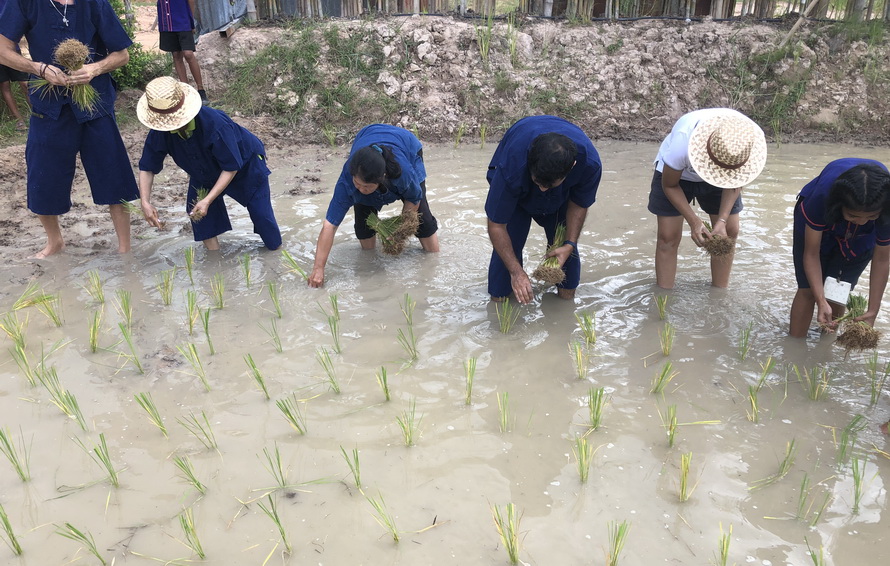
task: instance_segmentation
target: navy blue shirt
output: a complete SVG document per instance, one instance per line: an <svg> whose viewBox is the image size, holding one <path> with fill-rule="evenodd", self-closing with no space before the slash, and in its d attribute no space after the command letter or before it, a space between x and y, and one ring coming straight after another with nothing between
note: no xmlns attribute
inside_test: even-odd
<svg viewBox="0 0 890 566"><path fill-rule="evenodd" d="M556 213L569 200L583 208L587 208L594 203L602 172L600 158L591 141L581 129L567 121L557 117L544 115L523 118L510 127L496 149L490 164L487 176L490 187L485 206L485 210L489 220L498 224L507 224L517 207L534 216ZM577 146L576 163L560 186L543 191L533 182L528 169L528 153L534 139L545 133L557 133L570 138Z"/></svg>
<svg viewBox="0 0 890 566"><path fill-rule="evenodd" d="M350 160L355 151L374 144L386 146L392 150L402 170L401 176L396 179L387 179L386 184L370 195L364 195L355 187L349 168L349 159L345 164L335 187L333 196L326 214L326 220L335 226L339 226L349 209L356 204L362 204L379 210L383 206L399 200L419 204L423 197L421 184L426 178L426 172L421 156L422 144L411 132L399 127L383 124L373 124L363 128L356 136L350 152Z"/></svg>
<svg viewBox="0 0 890 566"><path fill-rule="evenodd" d="M109 53L123 50L133 44L107 0L78 0L66 7L50 0L6 0L0 15L0 34L14 43L19 43L23 36L27 38L30 54L32 61L53 64L53 52L58 44L67 39L75 38L89 47L90 62L96 62L105 58ZM100 94L94 114L87 113L76 105L70 105L79 123L102 116L113 115L116 95L111 75L106 73L94 78L90 83ZM33 95L29 98L34 112L57 120L63 104L69 104L70 100L64 89L54 88L44 96ZM66 26L63 17L69 21Z"/></svg>
<svg viewBox="0 0 890 566"><path fill-rule="evenodd" d="M158 22L158 30L162 32L177 32L190 31L195 29L195 23L188 0L157 0Z"/></svg>
<svg viewBox="0 0 890 566"><path fill-rule="evenodd" d="M825 218L827 198L832 187L839 176L856 166L870 164L887 171L887 167L875 160L852 158L844 158L830 162L817 177L808 183L799 194L801 215L795 215L794 230L804 232L806 225L817 231L823 232L820 253L825 254L836 246L845 258L852 260L866 253L877 245L890 245L890 224L880 219L868 222L860 226L842 219L833 224L828 224Z"/></svg>
<svg viewBox="0 0 890 566"><path fill-rule="evenodd" d="M192 186L209 190L213 187L223 171L234 171L238 172L225 191L238 190L249 198L270 173L265 161L265 150L261 141L249 131L235 123L224 112L208 107L202 107L195 119L196 127L189 139L184 139L177 133L152 130L148 133L138 169L156 174L162 170L165 158L170 155L176 164L189 175Z"/></svg>

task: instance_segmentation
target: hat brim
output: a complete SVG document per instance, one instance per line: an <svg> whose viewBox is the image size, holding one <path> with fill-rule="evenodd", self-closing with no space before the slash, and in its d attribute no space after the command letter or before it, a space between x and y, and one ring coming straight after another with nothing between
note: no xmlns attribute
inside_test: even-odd
<svg viewBox="0 0 890 566"><path fill-rule="evenodd" d="M180 82L180 86L185 94L183 105L176 112L164 114L153 111L149 108L146 94L141 95L136 107L137 117L142 124L151 129L159 131L173 131L186 125L198 114L203 105L200 95L196 89L188 84Z"/></svg>
<svg viewBox="0 0 890 566"><path fill-rule="evenodd" d="M728 113L714 116L700 122L693 131L689 141L689 157L690 163L696 174L709 184L721 188L740 188L754 181L761 173L765 165L767 154L767 145L763 131L753 120L735 113ZM750 122L751 134L754 138L749 158L741 167L734 169L725 168L713 162L708 153L708 142L712 134L721 124L726 119L740 117Z"/></svg>

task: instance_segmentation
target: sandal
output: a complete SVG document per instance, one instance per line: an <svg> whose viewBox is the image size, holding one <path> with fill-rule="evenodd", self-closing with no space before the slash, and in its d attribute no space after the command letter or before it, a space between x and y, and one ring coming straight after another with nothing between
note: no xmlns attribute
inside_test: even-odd
<svg viewBox="0 0 890 566"><path fill-rule="evenodd" d="M21 132L25 131L27 129L25 123L22 121L18 121L15 126L15 130Z"/></svg>

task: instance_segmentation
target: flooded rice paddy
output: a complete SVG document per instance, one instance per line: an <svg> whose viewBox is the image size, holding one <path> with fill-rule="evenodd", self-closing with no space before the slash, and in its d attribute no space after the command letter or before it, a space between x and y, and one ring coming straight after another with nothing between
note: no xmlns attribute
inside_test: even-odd
<svg viewBox="0 0 890 566"><path fill-rule="evenodd" d="M29 452L31 481L22 482L5 460L0 461L0 500L23 550L21 557L0 548L0 564L99 564L79 543L56 534L68 524L93 537L99 554L110 563L144 564L201 562L180 522L188 508L207 564L432 565L509 563L491 513L513 502L520 518L518 560L537 565L606 564L610 550L609 525L628 524L621 565L720 564L721 534L730 534L726 564L813 564L807 549L824 549L824 565L880 564L890 553L885 477L890 469L886 441L877 428L890 414L887 390L873 394L866 353L847 353L813 331L807 341L786 338L788 309L795 289L791 259L791 212L796 192L832 158L858 156L887 160L886 150L833 146L773 146L765 173L744 192L742 231L730 290L710 289L707 257L684 238L674 292L654 288L655 219L644 208L657 144L600 143L605 175L581 238L582 283L574 304L542 290L505 335L486 293L485 169L494 147L426 147L430 206L440 222L441 254L424 254L416 242L397 259L358 249L349 217L335 239L324 290L309 289L276 252L263 251L244 211L229 200L235 230L222 237L222 252L210 254L196 245L192 283L185 267L191 236L174 229L136 241L132 254L64 255L43 262L38 287L61 297L61 327L30 306L6 316L4 325L21 325L29 371L59 376L55 400L48 387L30 384L15 359L13 340L6 337L0 359L0 423L20 453ZM320 223L347 149L311 148L272 161L274 202L288 251L309 270ZM578 371L571 343L584 341L575 315L596 316L596 342L580 352L589 366ZM9 310L28 284L11 274L2 291L0 310ZM665 314L676 335L666 356L659 339L665 330L655 299L669 296ZM534 228L526 250L526 267L533 267L545 249L542 230ZM589 392L603 387L602 425L590 428ZM149 392L168 436L154 425L133 396ZM581 436L592 451L588 481L581 483L577 458ZM828 371L830 382L821 400L811 400L805 382ZM158 287L162 272L175 268L171 305L165 305ZM83 414L83 427L60 411L67 390ZM652 394L653 379L670 361L674 375L660 394ZM189 333L188 301L208 315L209 339L200 318ZM175 462L189 462L205 493L186 481ZM118 488L97 460L103 437ZM690 454L686 501L681 501L681 456ZM124 291L130 292L132 350L121 334L128 310ZM90 295L90 271L101 279L105 303ZM885 338L877 351L878 380L890 356ZM288 398L300 429L291 426L279 408ZM267 399L244 358L249 354L269 393ZM347 463L355 450L360 468L360 488ZM96 353L90 349L90 325L99 316ZM466 364L476 360L472 391L468 396ZM216 308L213 287L223 281L223 308ZM415 305L412 325L405 319L406 295ZM876 326L886 334L890 327L886 307ZM859 414L862 431L843 433ZM191 343L205 375L188 358ZM402 342L417 345L413 364ZM271 517L276 511L291 552ZM180 207L163 211L168 218L182 217ZM676 415L672 447L666 425ZM391 401L379 385L384 369ZM278 291L280 318L268 286ZM414 446L406 446L405 430L414 432ZM739 350L749 328L748 353ZM327 351L332 378L322 366Z"/></svg>

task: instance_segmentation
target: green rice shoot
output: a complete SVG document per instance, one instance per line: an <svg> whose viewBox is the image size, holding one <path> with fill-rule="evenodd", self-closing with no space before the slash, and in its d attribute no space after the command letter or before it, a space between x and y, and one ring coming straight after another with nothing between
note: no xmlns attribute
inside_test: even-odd
<svg viewBox="0 0 890 566"><path fill-rule="evenodd" d="M139 374L144 374L144 368L142 364L140 356L137 352L134 345L130 328L124 322L120 322L118 325L125 344L126 344L130 353L121 353L127 360L131 362Z"/></svg>
<svg viewBox="0 0 890 566"><path fill-rule="evenodd" d="M749 322L747 326L740 331L740 336L738 348L738 355L740 360L744 361L747 357L750 351L750 345L751 335L753 328L753 322Z"/></svg>
<svg viewBox="0 0 890 566"><path fill-rule="evenodd" d="M509 406L509 392L502 392L497 395L498 407L498 423L500 432L505 433L512 430L513 418Z"/></svg>
<svg viewBox="0 0 890 566"><path fill-rule="evenodd" d="M285 547L287 555L292 552L292 547L287 537L287 534L280 517L278 511L275 501L270 493L267 497L268 506L262 502L258 502L258 505L263 512L270 518L278 529L281 540Z"/></svg>
<svg viewBox="0 0 890 566"><path fill-rule="evenodd" d="M211 295L212 301L216 309L221 310L225 307L225 279L223 273L216 273L211 279Z"/></svg>
<svg viewBox="0 0 890 566"><path fill-rule="evenodd" d="M251 287L252 281L252 275L251 258L248 253L245 253L240 256L240 261L239 261L243 275L245 280L245 284L248 289Z"/></svg>
<svg viewBox="0 0 890 566"><path fill-rule="evenodd" d="M374 511L374 517L378 524L386 530L390 535L395 543L400 542L400 534L395 522L393 515L389 511L382 495L379 491L377 498L365 495L366 499L372 507Z"/></svg>
<svg viewBox="0 0 890 566"><path fill-rule="evenodd" d="M810 545L806 537L804 537L807 548L808 554L813 563L814 566L827 566L824 553L824 547L820 545L818 552L814 550Z"/></svg>
<svg viewBox="0 0 890 566"><path fill-rule="evenodd" d="M261 329L269 336L275 350L279 353L283 353L283 347L275 318L271 318L269 326L265 326L261 323L258 323Z"/></svg>
<svg viewBox="0 0 890 566"><path fill-rule="evenodd" d="M588 479L591 460L594 453L594 449L588 442L585 436L577 436L572 451L575 457L581 483L586 483Z"/></svg>
<svg viewBox="0 0 890 566"><path fill-rule="evenodd" d="M793 439L786 444L786 450L784 458L780 461L778 469L776 472L765 478L756 481L751 484L748 489L753 490L759 489L773 484L781 480L790 472L795 460L796 454L796 441Z"/></svg>
<svg viewBox="0 0 890 566"><path fill-rule="evenodd" d="M503 546L508 555L509 564L515 565L519 563L519 555L521 550L520 527L522 513L518 513L515 506L512 502L505 505L503 513L497 505L492 505L491 508L492 517Z"/></svg>
<svg viewBox="0 0 890 566"><path fill-rule="evenodd" d="M89 531L81 531L69 523L66 522L63 527L57 527L56 534L62 536L78 543L98 560L102 566L107 566L107 562L101 554L96 546L95 541L92 535Z"/></svg>
<svg viewBox="0 0 890 566"><path fill-rule="evenodd" d="M329 315L327 318L328 327L333 341L333 349L335 353L342 353L342 348L340 340L340 334L339 319L333 315Z"/></svg>
<svg viewBox="0 0 890 566"><path fill-rule="evenodd" d="M195 250L194 246L187 246L184 250L184 256L185 268L191 285L194 285L194 277L195 255Z"/></svg>
<svg viewBox="0 0 890 566"><path fill-rule="evenodd" d="M605 387L591 387L588 391L588 400L589 426L591 430L598 430L602 425L603 413L606 401L605 391Z"/></svg>
<svg viewBox="0 0 890 566"><path fill-rule="evenodd" d="M270 395L264 377L257 366L251 354L247 354L243 358L248 368L248 372L253 379L264 396L266 400L270 400Z"/></svg>
<svg viewBox="0 0 890 566"><path fill-rule="evenodd" d="M680 454L680 468L679 491L679 500L682 502L686 502L691 496L696 486L689 483L689 476L691 464L693 456L692 452Z"/></svg>
<svg viewBox="0 0 890 566"><path fill-rule="evenodd" d="M191 507L183 510L179 517L180 525L185 537L184 544L203 560L206 556L199 538L194 520L193 512Z"/></svg>
<svg viewBox="0 0 890 566"><path fill-rule="evenodd" d="M669 356L672 350L675 336L675 327L669 322L665 322L663 329L659 329L659 338L662 354L665 356Z"/></svg>
<svg viewBox="0 0 890 566"><path fill-rule="evenodd" d="M304 281L308 279L309 275L299 264L296 260L286 249L282 249L281 253L282 261L287 267L289 272L298 274Z"/></svg>
<svg viewBox="0 0 890 566"><path fill-rule="evenodd" d="M667 315L666 308L670 301L670 295L655 295L655 301L656 305L659 315L659 320L665 320Z"/></svg>
<svg viewBox="0 0 890 566"><path fill-rule="evenodd" d="M89 319L88 337L88 341L90 352L95 354L99 348L99 342L101 330L102 313L101 309L95 309Z"/></svg>
<svg viewBox="0 0 890 566"><path fill-rule="evenodd" d="M273 305L274 311L278 319L281 319L283 314L280 299L280 283L270 281L267 285L267 290Z"/></svg>
<svg viewBox="0 0 890 566"><path fill-rule="evenodd" d="M608 526L609 549L607 555L607 562L608 566L618 566L620 555L625 545L628 532L631 524L623 520L620 524L616 521L609 521Z"/></svg>
<svg viewBox="0 0 890 566"><path fill-rule="evenodd" d="M177 418L177 422L181 425L203 445L209 450L216 450L218 446L214 433L205 412L201 410L200 419L193 413L182 419Z"/></svg>
<svg viewBox="0 0 890 566"><path fill-rule="evenodd" d="M100 304L105 304L104 283L98 270L94 269L87 272L87 282L85 289L95 303Z"/></svg>
<svg viewBox="0 0 890 566"><path fill-rule="evenodd" d="M840 440L838 444L838 450L836 458L837 465L842 468L855 448L859 433L866 429L868 425L867 421L863 415L857 413L853 418L843 429Z"/></svg>
<svg viewBox="0 0 890 566"><path fill-rule="evenodd" d="M285 467L281 459L280 451L277 442L274 442L274 451L270 451L267 447L263 449L265 461L263 465L273 478L277 489L286 489L289 485L289 469Z"/></svg>
<svg viewBox="0 0 890 566"><path fill-rule="evenodd" d="M63 325L63 321L61 305L61 299L60 295L47 295L47 300L37 303L36 308L50 320L56 327L60 327Z"/></svg>
<svg viewBox="0 0 890 566"><path fill-rule="evenodd" d="M720 535L718 543L718 549L715 555L715 566L727 566L729 563L729 550L733 528L731 524L727 532L725 533L721 522L720 527Z"/></svg>
<svg viewBox="0 0 890 566"><path fill-rule="evenodd" d="M500 332L504 334L508 334L520 315L520 310L512 304L509 298L505 298L503 301L497 302L495 304L499 325Z"/></svg>
<svg viewBox="0 0 890 566"><path fill-rule="evenodd" d="M673 448L675 441L676 433L678 429L677 408L677 404L672 404L667 407L665 415L661 417L662 425L665 430L668 440L669 448Z"/></svg>
<svg viewBox="0 0 890 566"><path fill-rule="evenodd" d="M385 366L381 366L381 368L375 374L376 379L379 386L384 395L384 401L391 401L391 395L388 383L387 371Z"/></svg>
<svg viewBox="0 0 890 566"><path fill-rule="evenodd" d="M298 434L303 435L307 434L307 428L305 416L300 406L300 402L293 392L291 395L276 401L276 405L288 423Z"/></svg>
<svg viewBox="0 0 890 566"><path fill-rule="evenodd" d="M137 403L145 412L150 422L161 431L166 439L168 436L168 432L159 411L154 402L150 392L143 392L141 393L136 393L134 397Z"/></svg>
<svg viewBox="0 0 890 566"><path fill-rule="evenodd" d="M477 362L477 357L471 357L465 362L464 366L466 379L466 386L465 405L472 405L472 399L473 387Z"/></svg>
<svg viewBox="0 0 890 566"><path fill-rule="evenodd" d="M0 504L0 527L2 527L2 531L0 531L0 536L16 556L22 556L23 550L13 529L6 511L2 504Z"/></svg>
<svg viewBox="0 0 890 566"><path fill-rule="evenodd" d="M416 409L416 399L412 398L409 402L409 408L396 418L398 425L402 432L403 439L406 446L410 447L415 445L420 433L419 427L424 415L417 416Z"/></svg>
<svg viewBox="0 0 890 566"><path fill-rule="evenodd" d="M173 292L175 287L175 277L176 269L175 267L171 269L161 271L157 277L156 287L162 299L162 303L166 306L170 306L172 303Z"/></svg>
<svg viewBox="0 0 890 566"><path fill-rule="evenodd" d="M652 386L650 392L657 395L662 394L665 388L679 373L673 370L672 362L668 360L655 375L652 382Z"/></svg>
<svg viewBox="0 0 890 566"><path fill-rule="evenodd" d="M545 256L532 274L532 278L542 281L547 285L556 285L562 282L565 278L565 273L561 266L557 256L546 257L546 255L563 246L566 238L566 225L560 222L556 227L553 241L548 246L545 253Z"/></svg>
<svg viewBox="0 0 890 566"><path fill-rule="evenodd" d="M814 401L818 401L823 400L827 397L831 387L833 376L830 370L827 366L818 366L812 369L803 368L803 375L800 371L796 364L793 369L804 388L809 398Z"/></svg>
<svg viewBox="0 0 890 566"><path fill-rule="evenodd" d="M569 350L575 369L577 379L582 380L586 379L589 368L589 357L587 349L580 341L574 340L568 344Z"/></svg>
<svg viewBox="0 0 890 566"><path fill-rule="evenodd" d="M853 484L853 498L852 513L857 516L860 511L861 503L864 492L864 480L867 463L867 457L854 456L851 461L851 473Z"/></svg>
<svg viewBox="0 0 890 566"><path fill-rule="evenodd" d="M890 360L885 364L881 370L878 369L878 354L875 350L867 359L867 372L870 397L870 406L876 405L884 389L887 379L890 374Z"/></svg>
<svg viewBox="0 0 890 566"><path fill-rule="evenodd" d="M25 337L25 331L27 327L28 319L22 320L19 319L17 314L14 310L4 314L0 321L0 327L13 343L15 348L24 350L26 342Z"/></svg>
<svg viewBox="0 0 890 566"><path fill-rule="evenodd" d="M51 403L54 405L68 417L76 421L83 431L88 431L87 425L75 396L69 391L62 386L55 367L44 368L44 369L37 374L39 380L49 394Z"/></svg>
<svg viewBox="0 0 890 566"><path fill-rule="evenodd" d="M197 303L197 292L192 289L186 290L186 323L190 337L194 331L194 326L200 316L200 308Z"/></svg>
<svg viewBox="0 0 890 566"><path fill-rule="evenodd" d="M0 450L7 459L15 472L22 482L27 482L31 480L30 467L30 445L25 443L24 435L20 428L19 440L18 444L13 440L11 432L6 428L0 428Z"/></svg>
<svg viewBox="0 0 890 566"><path fill-rule="evenodd" d="M116 291L115 304L115 308L121 319L128 329L132 329L133 316L132 297L130 291L119 289Z"/></svg>
<svg viewBox="0 0 890 566"><path fill-rule="evenodd" d="M596 330L596 312L583 311L580 313L575 313L575 317L579 328L580 329L586 345L589 348L595 345L597 339Z"/></svg>
<svg viewBox="0 0 890 566"><path fill-rule="evenodd" d="M347 453L341 444L340 449L343 457L347 464L355 486L358 490L362 490L360 461L358 448L354 448L351 453Z"/></svg>
<svg viewBox="0 0 890 566"><path fill-rule="evenodd" d="M199 315L204 332L210 355L215 355L215 350L211 336L210 329L211 308L198 309Z"/></svg>
<svg viewBox="0 0 890 566"><path fill-rule="evenodd" d="M77 444L87 453L94 462L106 472L106 476L109 482L114 488L118 488L120 485L118 473L111 460L104 433L99 433L99 443L93 443L92 447L87 447L81 439L74 437L71 439Z"/></svg>
<svg viewBox="0 0 890 566"><path fill-rule="evenodd" d="M188 210L191 221L195 223L199 222L204 217L197 218L197 219L191 216L191 213L197 204L199 202L207 197L210 191L203 187L196 187L195 192L196 193L195 197L189 204Z"/></svg>
<svg viewBox="0 0 890 566"><path fill-rule="evenodd" d="M336 394L340 394L341 392L340 386L336 374L335 368L329 352L326 348L322 347L316 348L316 360L323 370L325 374L325 380L331 390Z"/></svg>
<svg viewBox="0 0 890 566"><path fill-rule="evenodd" d="M19 369L25 377L31 387L36 386L38 379L32 366L28 358L24 345L16 343L10 353L14 361Z"/></svg>
<svg viewBox="0 0 890 566"><path fill-rule="evenodd" d="M181 456L177 455L173 457L173 463L180 471L182 475L180 477L196 489L201 495L205 495L207 490L206 486L198 479L193 465L188 456Z"/></svg>
<svg viewBox="0 0 890 566"><path fill-rule="evenodd" d="M178 351L182 355L192 368L193 374L198 377L206 391L211 391L211 387L207 379L206 372L199 354L196 347L193 343L186 343L188 344L176 346Z"/></svg>
<svg viewBox="0 0 890 566"><path fill-rule="evenodd" d="M126 199L120 199L119 203L123 208L127 214L134 215L143 215L141 207L137 206L130 201Z"/></svg>

